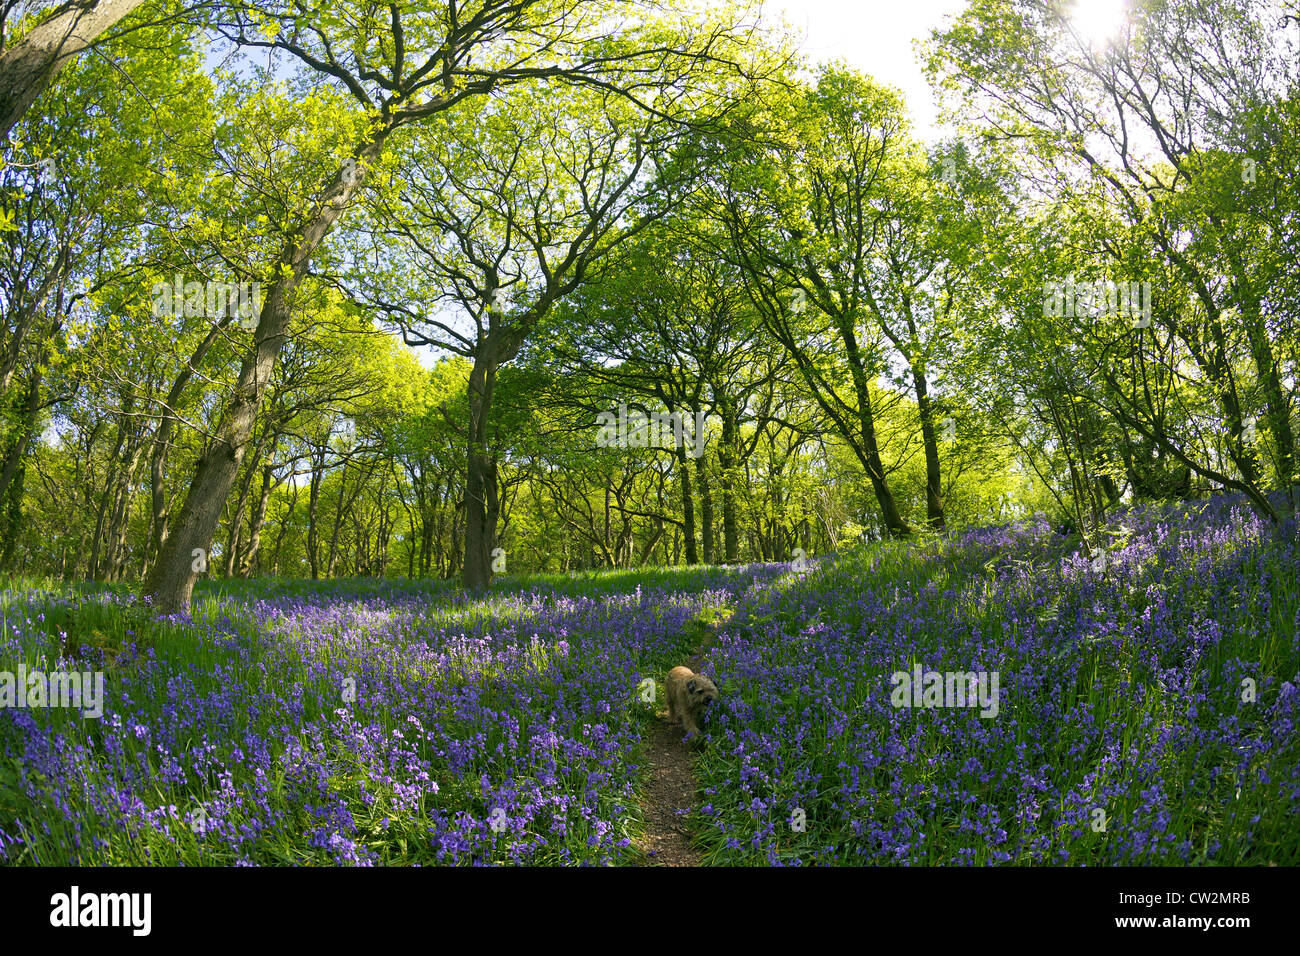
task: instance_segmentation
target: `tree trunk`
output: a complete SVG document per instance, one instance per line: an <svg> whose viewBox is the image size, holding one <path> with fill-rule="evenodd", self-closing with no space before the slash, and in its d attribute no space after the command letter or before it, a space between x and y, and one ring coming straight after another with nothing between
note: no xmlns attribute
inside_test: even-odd
<svg viewBox="0 0 1300 956"><path fill-rule="evenodd" d="M1248 340L1266 403L1265 419L1271 436L1277 463L1277 488L1287 490L1297 478L1295 462L1295 437L1291 424L1290 407L1282 388L1278 366L1257 301L1251 299L1242 310L1246 324Z"/></svg>
<svg viewBox="0 0 1300 956"><path fill-rule="evenodd" d="M224 576L228 578L233 577L237 566L237 552L241 546L243 530L243 517L252 487L253 479L258 469L256 459L244 470L244 478L240 485L233 517L230 521L224 567ZM254 452L254 460L260 456L261 443Z"/></svg>
<svg viewBox="0 0 1300 956"><path fill-rule="evenodd" d="M165 467L171 444L171 437L177 421L174 412L194 374L214 342L219 338L223 329L230 324L231 316L226 316L211 330L195 349L185 367L178 374L164 404L159 424L155 432L151 458L151 478L152 534L150 555L157 557L168 534L168 505L165 493Z"/></svg>
<svg viewBox="0 0 1300 956"><path fill-rule="evenodd" d="M119 420L115 445L109 460L111 463L97 512L96 523L92 544L88 573L91 579L96 580L100 579L100 565L101 551L107 537L105 527L109 506L109 499L117 485L117 479L122 461L122 452L126 437L127 414L131 408L131 402L129 394L124 403L124 413Z"/></svg>
<svg viewBox="0 0 1300 956"><path fill-rule="evenodd" d="M198 462L187 496L176 522L143 589L156 608L169 613L188 613L194 583L199 573L194 557L209 550L226 501L244 458L267 387L272 380L279 355L288 334L290 319L290 298L308 270L311 258L360 186L360 178L351 174L352 167L339 167L318 205L301 230L291 230L289 240L270 272L274 278L267 292L256 330L253 350L245 357L235 388L220 417L214 441ZM354 155L354 161L371 161L378 155L390 130L382 127L372 134L371 141Z"/></svg>
<svg viewBox="0 0 1300 956"><path fill-rule="evenodd" d="M862 438L860 455L879 505L884 526L891 537L907 537L910 533L910 529L902 518L885 476L874 426L874 415L870 402L869 392L865 378L858 385L857 392L859 403L859 421ZM853 370L855 381L861 376L861 369L855 366Z"/></svg>
<svg viewBox="0 0 1300 956"><path fill-rule="evenodd" d="M687 462L685 443L675 449L679 467L679 477L682 497L683 531L686 565L696 565L700 562L695 537L696 533L694 499L689 466Z"/></svg>
<svg viewBox="0 0 1300 956"><path fill-rule="evenodd" d="M50 17L29 31L16 43L0 54L0 138L4 138L63 68L107 29L141 4L140 0L71 0L57 8Z"/></svg>
<svg viewBox="0 0 1300 956"><path fill-rule="evenodd" d="M129 459L119 481L110 522L106 538L107 547L106 558L107 571L106 580L113 582L121 580L126 564L126 544L132 491L142 457L143 445L132 438L128 444Z"/></svg>
<svg viewBox="0 0 1300 956"><path fill-rule="evenodd" d="M345 460L342 472L339 477L339 487L326 564L326 578L334 577L338 552L338 545L339 535L345 512L345 499L346 481L349 464Z"/></svg>
<svg viewBox="0 0 1300 956"><path fill-rule="evenodd" d="M26 470L25 464L21 460L13 478L0 498L0 567L8 571L12 569L22 526L22 501ZM25 548L23 564L25 566L26 549Z"/></svg>
<svg viewBox="0 0 1300 956"><path fill-rule="evenodd" d="M488 423L497 368L495 344L489 336L477 350L468 385L469 415L467 466L465 544L462 580L466 589L480 589L488 587L492 581L491 552L494 547L499 508L496 461L488 446Z"/></svg>
<svg viewBox="0 0 1300 956"><path fill-rule="evenodd" d="M738 534L735 494L735 479L737 431L735 417L735 410L727 396L718 396L717 405L722 414L722 434L718 449L722 498L723 522L724 563L731 564L737 563L739 559Z"/></svg>
<svg viewBox="0 0 1300 956"><path fill-rule="evenodd" d="M318 520L320 492L323 477L326 446L321 445L319 460L314 453L312 459L312 475L309 489L308 516L308 531L306 544L307 556L312 579L319 580L319 541Z"/></svg>
<svg viewBox="0 0 1300 956"><path fill-rule="evenodd" d="M933 404L928 394L928 385L923 368L918 361L911 367L920 416L923 444L926 463L926 492L927 522L932 529L941 530L947 523L942 498L942 488L941 469L933 418Z"/></svg>
<svg viewBox="0 0 1300 956"><path fill-rule="evenodd" d="M658 518L654 531L643 548L639 557L636 561L636 566L641 567L645 565L656 545L664 535L665 528L665 524L662 518Z"/></svg>
<svg viewBox="0 0 1300 956"><path fill-rule="evenodd" d="M262 468L262 479L259 498L250 518L250 522L248 543L239 565L239 575L246 578L252 575L260 549L261 535L265 522L267 508L272 487L274 464L268 463ZM271 451L274 455L274 444Z"/></svg>
<svg viewBox="0 0 1300 956"><path fill-rule="evenodd" d="M701 502L702 547L702 560L704 564L708 565L713 563L714 522L711 489L707 472L707 453L695 459Z"/></svg>
<svg viewBox="0 0 1300 956"><path fill-rule="evenodd" d="M3 465L0 469L0 498L3 498L6 489L17 474L25 452L35 430L35 422L40 406L41 385L43 377L42 365L38 363L34 368L21 414L21 419L15 430L15 439L6 452Z"/></svg>
<svg viewBox="0 0 1300 956"><path fill-rule="evenodd" d="M291 499L284 516L277 531L276 538L272 551L272 574L277 576L279 572L282 544L295 511L298 498L298 487L296 483L291 483Z"/></svg>

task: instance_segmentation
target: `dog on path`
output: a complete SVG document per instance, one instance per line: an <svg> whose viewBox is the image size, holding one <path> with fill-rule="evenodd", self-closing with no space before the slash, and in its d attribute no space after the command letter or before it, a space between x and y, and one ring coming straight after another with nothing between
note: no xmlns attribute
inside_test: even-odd
<svg viewBox="0 0 1300 956"><path fill-rule="evenodd" d="M699 734L699 720L710 703L718 698L718 691L711 678L696 674L684 666L677 666L668 673L666 685L669 718L670 722L679 721L688 734L694 736Z"/></svg>

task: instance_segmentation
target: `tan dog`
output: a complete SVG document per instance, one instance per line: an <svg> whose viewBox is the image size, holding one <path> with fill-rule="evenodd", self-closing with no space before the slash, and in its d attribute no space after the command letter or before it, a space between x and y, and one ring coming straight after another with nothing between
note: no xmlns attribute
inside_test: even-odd
<svg viewBox="0 0 1300 956"><path fill-rule="evenodd" d="M669 718L670 722L679 720L688 734L698 735L700 718L707 706L718 697L718 691L712 680L705 676L696 674L684 666L677 666L669 672L666 683Z"/></svg>

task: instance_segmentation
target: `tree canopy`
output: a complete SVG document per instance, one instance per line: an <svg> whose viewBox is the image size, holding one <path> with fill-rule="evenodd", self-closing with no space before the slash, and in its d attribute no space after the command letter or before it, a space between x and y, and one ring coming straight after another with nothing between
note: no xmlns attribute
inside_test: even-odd
<svg viewBox="0 0 1300 956"><path fill-rule="evenodd" d="M1299 498L1296 289L1300 287L1298 39L1280 4L1242 0L1135 0L1119 33L1102 43L1078 28L1066 3L977 0L925 44L924 64L956 135L924 143L900 93L843 64L805 62L782 26L732 4L547 0L370 4L127 1L5 4L0 59L0 570L135 582L163 610L184 611L199 576L442 576L479 588L512 571L792 560L862 537L908 537L1038 512L1091 541L1117 505L1236 490L1273 522Z"/></svg>

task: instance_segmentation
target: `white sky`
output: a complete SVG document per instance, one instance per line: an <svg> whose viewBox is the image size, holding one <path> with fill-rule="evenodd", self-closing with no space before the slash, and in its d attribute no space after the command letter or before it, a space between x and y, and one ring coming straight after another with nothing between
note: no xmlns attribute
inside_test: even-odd
<svg viewBox="0 0 1300 956"><path fill-rule="evenodd" d="M969 0L763 0L764 14L784 17L797 36L805 37L801 47L811 62L840 59L879 82L902 90L918 137L928 142L942 133L935 125L937 105L923 74L912 40L928 39L929 30L942 27L967 8Z"/></svg>

